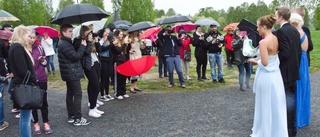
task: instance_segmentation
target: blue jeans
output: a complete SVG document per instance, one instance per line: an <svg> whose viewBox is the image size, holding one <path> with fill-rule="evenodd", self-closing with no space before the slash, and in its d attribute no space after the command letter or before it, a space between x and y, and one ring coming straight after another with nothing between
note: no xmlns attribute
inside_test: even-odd
<svg viewBox="0 0 320 137"><path fill-rule="evenodd" d="M31 122L32 110L26 109L20 109L20 121L19 125L20 133L21 137L31 137Z"/></svg>
<svg viewBox="0 0 320 137"><path fill-rule="evenodd" d="M52 69L53 73L55 71L54 62L54 55L50 55L52 56L47 56L48 66L47 64L47 69L48 73L50 73ZM50 68L51 66L51 70Z"/></svg>
<svg viewBox="0 0 320 137"><path fill-rule="evenodd" d="M3 100L4 96L4 86L5 84L4 83L0 83L0 95L1 93L0 98L0 124L1 126L4 122L5 117L4 114L4 98Z"/></svg>
<svg viewBox="0 0 320 137"><path fill-rule="evenodd" d="M168 75L167 70L167 66L166 59L167 58L163 57L158 56L158 63L159 63L158 67L159 77L162 77L163 76L163 72L165 77L166 76Z"/></svg>
<svg viewBox="0 0 320 137"><path fill-rule="evenodd" d="M251 67L251 66L253 66L248 63L243 63L245 64L238 65L239 75L239 84L241 88L244 84L244 70L246 70L246 76L245 83L248 89L250 87L249 85L250 81L250 77L252 72Z"/></svg>
<svg viewBox="0 0 320 137"><path fill-rule="evenodd" d="M173 72L175 68L178 75L180 84L182 85L185 84L184 77L183 79L183 74L181 66L181 63L180 56L178 55L174 57L166 57L166 61L168 69L169 75L169 81L172 86L174 83L173 76Z"/></svg>
<svg viewBox="0 0 320 137"><path fill-rule="evenodd" d="M217 80L218 77L218 80L223 78L223 58L222 54L214 53L209 53L209 61L211 70L211 74L212 80ZM217 78L216 71L216 64L218 67L218 76Z"/></svg>

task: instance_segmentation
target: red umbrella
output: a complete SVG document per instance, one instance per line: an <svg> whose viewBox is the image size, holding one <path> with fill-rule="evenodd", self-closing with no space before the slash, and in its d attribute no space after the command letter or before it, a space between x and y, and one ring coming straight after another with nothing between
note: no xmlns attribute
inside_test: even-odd
<svg viewBox="0 0 320 137"><path fill-rule="evenodd" d="M223 31L235 30L234 29L236 28L237 28L237 27L239 23L230 23L232 24L228 24L228 25L224 27Z"/></svg>
<svg viewBox="0 0 320 137"><path fill-rule="evenodd" d="M154 28L150 28L143 32L141 36L142 39L145 39L152 35L157 33L161 31L161 27L152 27Z"/></svg>
<svg viewBox="0 0 320 137"><path fill-rule="evenodd" d="M42 35L46 32L48 35L48 36L52 38L53 37L58 36L58 31L55 29L48 26L38 26L40 27L36 27L34 28L36 32L38 32L40 36L44 36Z"/></svg>
<svg viewBox="0 0 320 137"><path fill-rule="evenodd" d="M129 60L122 64L118 66L116 66L116 71L121 74L127 76L135 76L140 75L144 73L145 73L150 70L155 63L157 56L144 56L141 58L133 60Z"/></svg>
<svg viewBox="0 0 320 137"><path fill-rule="evenodd" d="M10 40L13 34L13 32L9 31L0 30L0 39L9 40Z"/></svg>
<svg viewBox="0 0 320 137"><path fill-rule="evenodd" d="M172 27L172 29L174 32L178 32L181 28L182 29L186 32L189 32L196 29L196 25L192 23L179 23L181 24L176 24L176 25Z"/></svg>

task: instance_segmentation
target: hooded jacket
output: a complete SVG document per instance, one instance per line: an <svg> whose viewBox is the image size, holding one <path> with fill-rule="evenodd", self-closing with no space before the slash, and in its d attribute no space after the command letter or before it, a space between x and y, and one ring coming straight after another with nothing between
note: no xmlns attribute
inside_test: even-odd
<svg viewBox="0 0 320 137"><path fill-rule="evenodd" d="M32 46L32 55L34 62L34 66L35 74L36 76L40 83L41 82L47 82L47 76L45 72L45 68L47 64L47 61L45 52L42 46L37 44L36 41ZM39 57L45 57L42 59L46 60L42 63L39 61Z"/></svg>

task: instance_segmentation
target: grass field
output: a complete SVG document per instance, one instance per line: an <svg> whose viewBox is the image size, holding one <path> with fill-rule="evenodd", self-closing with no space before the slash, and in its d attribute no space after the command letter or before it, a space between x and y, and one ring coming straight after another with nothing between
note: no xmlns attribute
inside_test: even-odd
<svg viewBox="0 0 320 137"><path fill-rule="evenodd" d="M138 81L138 86L142 89L147 92L181 92L179 91L194 92L205 91L206 89L210 89L223 86L233 85L238 83L238 71L236 66L234 65L232 70L227 69L226 65L224 65L224 77L227 82L222 84L220 83L212 83L209 62L207 66L207 71L206 76L211 80L207 80L204 82L200 82L197 80L196 69L196 62L193 54L192 60L190 64L190 70L191 80L186 80L186 88L180 88L179 85L178 77L176 73L174 75L175 84L176 86L172 88L168 88L168 78L158 78L158 69L156 65L147 73L142 75L142 79ZM314 47L313 51L310 52L311 56L311 61L310 72L312 73L320 70L320 49L319 44L320 46L320 31L311 31L312 39ZM59 72L57 72L56 75L49 75L49 89L56 89L66 91L65 82L62 81ZM87 86L87 82L86 78L81 80L83 90L86 90ZM251 76L253 81L254 75ZM128 89L129 84L127 84ZM194 50L194 47L191 48ZM224 57L225 59L225 54Z"/></svg>

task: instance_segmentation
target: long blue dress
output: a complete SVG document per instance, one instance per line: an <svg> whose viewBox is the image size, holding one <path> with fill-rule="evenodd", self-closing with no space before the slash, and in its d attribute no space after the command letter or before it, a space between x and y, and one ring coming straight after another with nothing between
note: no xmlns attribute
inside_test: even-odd
<svg viewBox="0 0 320 137"><path fill-rule="evenodd" d="M257 69L254 81L253 90L255 94L255 103L254 116L254 120L251 137L288 137L287 122L286 101L283 81L279 66L280 60L279 62L278 54L274 55L268 55L268 66L263 66L260 59L258 62L258 69Z"/></svg>
<svg viewBox="0 0 320 137"><path fill-rule="evenodd" d="M300 80L299 80L295 83L297 84L296 97L296 127L299 128L303 127L304 126L308 126L310 123L311 110L310 107L311 107L310 100L310 91L311 93L310 86L309 68L308 65L307 53L306 51L302 51L301 59L300 64L299 72L300 76Z"/></svg>

